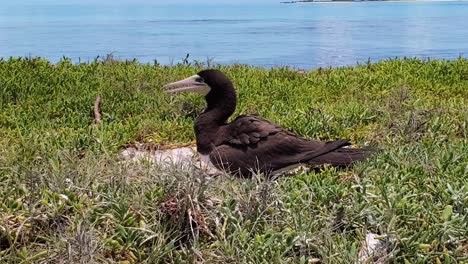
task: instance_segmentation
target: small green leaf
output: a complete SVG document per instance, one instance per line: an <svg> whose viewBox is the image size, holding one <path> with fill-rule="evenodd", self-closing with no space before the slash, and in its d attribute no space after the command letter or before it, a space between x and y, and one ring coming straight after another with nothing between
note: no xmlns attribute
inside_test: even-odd
<svg viewBox="0 0 468 264"><path fill-rule="evenodd" d="M450 220L453 210L453 207L451 205L447 205L443 211L442 215L442 219L446 221Z"/></svg>

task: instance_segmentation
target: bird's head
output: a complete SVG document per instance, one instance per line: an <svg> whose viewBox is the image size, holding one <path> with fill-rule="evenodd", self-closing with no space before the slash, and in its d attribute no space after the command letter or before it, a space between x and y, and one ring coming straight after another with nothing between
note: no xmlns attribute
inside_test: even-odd
<svg viewBox="0 0 468 264"><path fill-rule="evenodd" d="M225 74L218 70L211 69L201 71L195 75L182 80L164 85L163 88L167 93L190 92L198 93L204 95L208 107L205 109L205 113L213 113L214 118L220 122L225 122L234 112L236 107L237 101L236 93L233 84Z"/></svg>
<svg viewBox="0 0 468 264"><path fill-rule="evenodd" d="M226 75L222 72L218 70L214 69L207 69L199 72L195 75L189 77L185 79L167 84L162 87L168 93L189 92L193 92L201 94L205 96L207 100L211 97L226 96L231 92L234 92L234 88L232 83Z"/></svg>

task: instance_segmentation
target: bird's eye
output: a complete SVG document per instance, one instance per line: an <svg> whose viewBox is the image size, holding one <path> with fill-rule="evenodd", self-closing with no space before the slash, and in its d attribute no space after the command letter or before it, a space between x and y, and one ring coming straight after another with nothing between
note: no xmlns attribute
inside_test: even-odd
<svg viewBox="0 0 468 264"><path fill-rule="evenodd" d="M205 82L203 81L205 80L201 77L198 78L197 77L195 81L201 83Z"/></svg>

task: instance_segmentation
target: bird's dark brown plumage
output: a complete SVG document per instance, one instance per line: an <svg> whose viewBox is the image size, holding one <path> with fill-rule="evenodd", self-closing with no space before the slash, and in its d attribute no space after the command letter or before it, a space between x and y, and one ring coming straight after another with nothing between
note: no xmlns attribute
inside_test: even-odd
<svg viewBox="0 0 468 264"><path fill-rule="evenodd" d="M221 72L217 70L206 70L198 73L200 80L210 88L205 97L207 104L206 110L198 116L195 122L195 130L198 152L203 155L209 155L210 161L218 168L240 176L248 176L257 172L270 174L296 164L327 165L345 167L356 161L365 159L370 153L368 149L354 148L343 148L351 144L346 140L341 140L326 142L310 140L300 137L267 120L255 115L241 115L230 123L226 123L227 119L232 115L236 107L236 95L234 87L228 78Z"/></svg>

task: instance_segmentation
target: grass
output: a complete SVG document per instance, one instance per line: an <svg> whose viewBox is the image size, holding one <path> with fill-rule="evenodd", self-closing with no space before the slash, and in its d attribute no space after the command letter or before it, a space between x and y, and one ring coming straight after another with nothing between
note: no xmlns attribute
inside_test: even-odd
<svg viewBox="0 0 468 264"><path fill-rule="evenodd" d="M334 69L319 69L304 73L287 68L263 69L240 65L216 66L230 77L238 88L239 105L236 113L257 113L303 136L323 140L347 138L357 145L376 145L384 150L370 160L344 172L328 168L317 173L305 172L271 181L260 176L250 179L226 177L211 178L191 167L159 168L145 164L132 164L120 161L118 155L124 145L137 142L160 144L185 144L194 141L193 118L204 108L204 99L194 95L169 96L161 93L162 84L195 74L203 65L186 63L172 66L146 65L134 61L120 62L109 59L77 64L65 59L55 65L38 58L11 58L0 63L0 262L9 263L114 263L180 263L184 262L229 263L349 263L357 261L361 244L368 232L382 234L388 245L384 261L398 263L468 263L468 60L463 58L451 61L410 59L392 60ZM103 124L99 126L93 124L93 101L98 94L102 97Z"/></svg>

